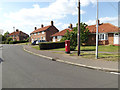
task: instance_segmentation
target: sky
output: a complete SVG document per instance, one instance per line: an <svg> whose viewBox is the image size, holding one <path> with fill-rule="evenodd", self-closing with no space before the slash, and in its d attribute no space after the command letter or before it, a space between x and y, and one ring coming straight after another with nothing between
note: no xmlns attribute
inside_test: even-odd
<svg viewBox="0 0 120 90"><path fill-rule="evenodd" d="M77 4L77 0L35 0L28 0L30 1L26 0L22 1L23 0L18 1L14 0L5 0L1 2L0 3L0 33L2 29L4 34L6 31L13 32L13 27L22 31L28 34L30 34L34 29L34 27L40 28L42 23L45 26L50 25L50 21L54 21L54 24L59 30L60 31L68 27L71 22L75 27L78 19L77 7L79 5ZM114 2L111 0L103 0L99 1L99 17L100 23L110 23L116 26L118 26L118 1L116 0L114 0ZM89 25L93 25L96 23L97 7L97 0L80 0L81 4L81 22L83 22Z"/></svg>

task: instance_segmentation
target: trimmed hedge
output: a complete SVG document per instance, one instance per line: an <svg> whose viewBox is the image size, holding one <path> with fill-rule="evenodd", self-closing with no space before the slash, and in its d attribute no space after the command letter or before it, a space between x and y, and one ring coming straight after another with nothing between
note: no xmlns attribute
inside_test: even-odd
<svg viewBox="0 0 120 90"><path fill-rule="evenodd" d="M63 48L65 47L65 42L45 42L43 43L39 43L39 46L40 50L46 50L50 49Z"/></svg>
<svg viewBox="0 0 120 90"><path fill-rule="evenodd" d="M21 43L25 43L29 41L10 41L9 44L14 44Z"/></svg>

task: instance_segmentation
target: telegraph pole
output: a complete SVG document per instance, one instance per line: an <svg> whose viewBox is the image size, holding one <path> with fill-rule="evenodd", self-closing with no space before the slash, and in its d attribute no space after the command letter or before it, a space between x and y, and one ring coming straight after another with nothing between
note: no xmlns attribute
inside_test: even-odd
<svg viewBox="0 0 120 90"><path fill-rule="evenodd" d="M15 41L15 27L13 27L13 33L14 33L13 37L13 41Z"/></svg>
<svg viewBox="0 0 120 90"><path fill-rule="evenodd" d="M78 39L77 37L78 41L78 56L80 56L80 0L78 0Z"/></svg>
<svg viewBox="0 0 120 90"><path fill-rule="evenodd" d="M98 0L97 1L97 16L96 29L96 59L98 59Z"/></svg>

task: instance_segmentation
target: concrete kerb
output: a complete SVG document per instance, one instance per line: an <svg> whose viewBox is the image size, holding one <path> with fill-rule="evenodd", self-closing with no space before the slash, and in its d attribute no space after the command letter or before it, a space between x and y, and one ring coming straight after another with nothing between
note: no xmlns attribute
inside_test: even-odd
<svg viewBox="0 0 120 90"><path fill-rule="evenodd" d="M46 56L38 54L32 52L27 50L23 47L23 50L34 55L42 57L50 60L59 62L68 64L81 67L87 68L91 69L104 71L109 72L115 72L120 73L120 71L116 69L106 68L97 67L91 66L86 65L77 63L70 62L65 60L55 59L51 57Z"/></svg>

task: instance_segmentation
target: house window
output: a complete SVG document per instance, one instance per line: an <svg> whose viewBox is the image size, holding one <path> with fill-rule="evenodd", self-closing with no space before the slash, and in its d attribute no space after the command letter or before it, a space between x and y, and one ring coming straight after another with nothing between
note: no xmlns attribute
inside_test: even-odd
<svg viewBox="0 0 120 90"><path fill-rule="evenodd" d="M105 34L105 40L108 40L108 34Z"/></svg>
<svg viewBox="0 0 120 90"><path fill-rule="evenodd" d="M100 39L98 40L108 40L108 34L102 34L104 33L100 34L99 34L98 38Z"/></svg>
<svg viewBox="0 0 120 90"><path fill-rule="evenodd" d="M36 35L36 33L33 34Z"/></svg>
<svg viewBox="0 0 120 90"><path fill-rule="evenodd" d="M44 31L42 31L42 34L44 34Z"/></svg>
<svg viewBox="0 0 120 90"><path fill-rule="evenodd" d="M40 34L38 31L38 36Z"/></svg>
<svg viewBox="0 0 120 90"><path fill-rule="evenodd" d="M57 36L57 40L60 41L62 38L62 36Z"/></svg>
<svg viewBox="0 0 120 90"><path fill-rule="evenodd" d="M36 39L39 40L40 40L40 38Z"/></svg>
<svg viewBox="0 0 120 90"><path fill-rule="evenodd" d="M41 35L41 40L43 40L43 37Z"/></svg>

